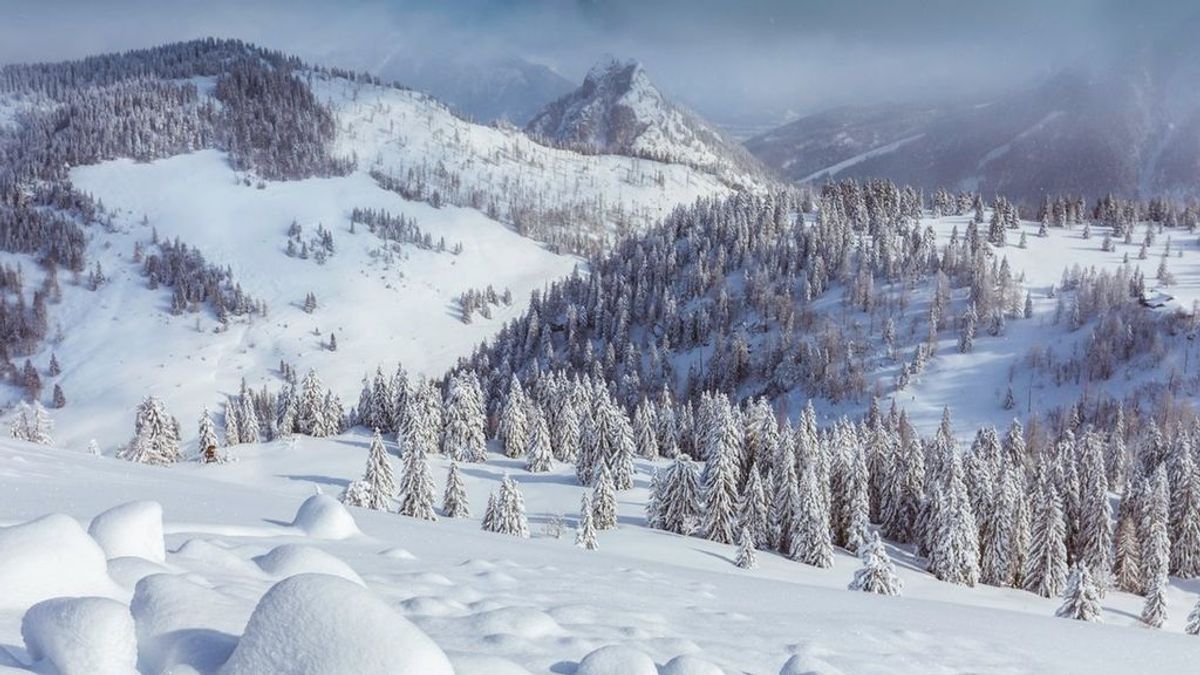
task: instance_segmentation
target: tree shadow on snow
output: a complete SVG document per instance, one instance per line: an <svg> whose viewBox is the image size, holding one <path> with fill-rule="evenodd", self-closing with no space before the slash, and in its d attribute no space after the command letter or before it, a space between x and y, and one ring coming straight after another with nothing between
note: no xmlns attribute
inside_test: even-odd
<svg viewBox="0 0 1200 675"><path fill-rule="evenodd" d="M324 486L328 486L343 489L351 482L347 479L321 475L309 474L277 474L276 477L284 478L289 480L312 483Z"/></svg>

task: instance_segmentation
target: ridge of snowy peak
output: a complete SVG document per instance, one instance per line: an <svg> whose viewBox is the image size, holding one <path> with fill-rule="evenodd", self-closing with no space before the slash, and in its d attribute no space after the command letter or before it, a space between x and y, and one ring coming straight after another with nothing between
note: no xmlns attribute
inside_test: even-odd
<svg viewBox="0 0 1200 675"><path fill-rule="evenodd" d="M631 77L627 79L632 82L635 77L649 85L649 80L645 75L643 65L635 59L620 59L612 55L606 55L596 62L589 70L584 80L584 86L590 85L596 85L606 80L612 80L627 73Z"/></svg>

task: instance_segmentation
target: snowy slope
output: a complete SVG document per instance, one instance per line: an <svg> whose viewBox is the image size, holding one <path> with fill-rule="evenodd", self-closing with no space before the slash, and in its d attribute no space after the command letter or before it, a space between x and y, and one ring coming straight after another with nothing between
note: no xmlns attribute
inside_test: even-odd
<svg viewBox="0 0 1200 675"><path fill-rule="evenodd" d="M638 488L620 496L621 528L600 535L600 551L574 549L569 526L561 540L545 535L540 524L553 514L576 511L580 491L567 469L531 477L497 454L465 471L475 518L429 523L390 514L351 509L361 535L343 529L346 539L318 539L289 524L316 484L332 492L361 471L365 456L365 437L239 447L240 462L216 466L189 464L159 469L5 441L0 444L0 485L9 496L6 517L14 525L50 511L64 512L85 526L95 514L134 498L162 503L167 552L164 563L125 558L107 564L113 583L97 577L93 591L128 604L137 581L155 572L168 575L146 582L135 604L141 658L161 668L179 660L211 673L232 650L260 596L279 579L278 570L331 572L360 578L372 594L414 624L451 657L460 673L573 672L578 662L597 649L615 644L644 653L660 666L683 654L714 664L725 672L776 673L792 658L797 672L1183 672L1192 655L1194 638L1178 635L1184 611L1175 610L1165 632L1132 629L1140 599L1113 591L1104 600L1106 626L1051 618L1056 602L1017 591L982 587L970 589L940 583L909 565L904 552L894 550L906 584L903 598L880 597L843 590L857 563L839 552L832 569L819 570L763 553L759 570L744 571L731 565L732 548L644 529L641 508L649 466L639 462ZM524 489L534 538L528 541L479 531L483 499L507 468ZM24 603L0 609L0 664L28 663L19 632ZM1197 589L1191 583L1170 589L1172 608L1190 607ZM15 566L6 558L0 570L32 582L44 577L37 568ZM375 634L365 625L347 637L350 646L372 652L381 646L354 640L354 633ZM308 623L293 628L301 638L320 640ZM434 473L440 490L445 465L437 459ZM44 537L28 540L30 549L57 539ZM75 571L95 568L76 559ZM171 613L172 606L189 606L187 613ZM189 634L192 649L180 649Z"/></svg>

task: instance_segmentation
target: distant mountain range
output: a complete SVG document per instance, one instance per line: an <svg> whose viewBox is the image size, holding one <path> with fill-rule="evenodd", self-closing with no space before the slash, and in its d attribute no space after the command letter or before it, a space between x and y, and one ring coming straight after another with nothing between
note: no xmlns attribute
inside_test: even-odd
<svg viewBox="0 0 1200 675"><path fill-rule="evenodd" d="M1032 86L987 100L940 104L913 102L836 109L805 117L746 141L751 153L790 180L801 182L845 178L885 177L926 188L974 189L1033 201L1044 194L1071 193L1094 197L1109 193L1145 197L1165 194L1183 198L1200 196L1200 88L1200 50L1189 40L1167 40L1124 58L1120 65L1067 69Z"/></svg>

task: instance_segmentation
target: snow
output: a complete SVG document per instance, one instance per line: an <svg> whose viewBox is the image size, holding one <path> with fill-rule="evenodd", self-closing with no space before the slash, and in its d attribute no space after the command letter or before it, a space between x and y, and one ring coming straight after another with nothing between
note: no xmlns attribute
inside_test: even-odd
<svg viewBox="0 0 1200 675"><path fill-rule="evenodd" d="M428 636L369 592L340 578L318 574L301 574L279 582L259 602L233 655L220 671L222 675L254 675L271 672L287 672L299 675L342 672L366 675L408 672L430 675L453 675L454 671L446 655Z"/></svg>
<svg viewBox="0 0 1200 675"><path fill-rule="evenodd" d="M673 658L659 669L659 675L724 675L723 671L715 665L701 658L685 654Z"/></svg>
<svg viewBox="0 0 1200 675"><path fill-rule="evenodd" d="M319 493L304 500L291 524L295 528L303 530L308 536L323 539L344 539L360 533L351 513L339 501L327 495Z"/></svg>
<svg viewBox="0 0 1200 675"><path fill-rule="evenodd" d="M61 675L136 675L137 645L133 620L125 604L107 598L89 597L75 598L61 597L47 600L34 605L26 612L22 621L21 632L29 657L42 666L49 665Z"/></svg>
<svg viewBox="0 0 1200 675"><path fill-rule="evenodd" d="M134 501L114 507L96 516L89 526L88 533L101 547L109 559L131 556L162 563L165 559L161 504L151 501Z"/></svg>
<svg viewBox="0 0 1200 675"><path fill-rule="evenodd" d="M244 593L236 589L211 588L203 584L199 577L189 575L157 574L145 578L137 584L130 606L136 625L140 666L144 672L164 672L185 665L206 672L211 672L225 661L232 652L253 608Z"/></svg>
<svg viewBox="0 0 1200 675"><path fill-rule="evenodd" d="M869 159L891 153L908 144L922 138L926 134L922 133L899 139L895 141L872 149L846 159L833 165L823 168L797 181L801 183L832 179L844 170Z"/></svg>
<svg viewBox="0 0 1200 675"><path fill-rule="evenodd" d="M80 595L112 596L118 594L118 588L108 575L104 551L84 531L76 520L62 514L50 514L26 523L0 529L0 609L26 608L34 603L57 596Z"/></svg>
<svg viewBox="0 0 1200 675"><path fill-rule="evenodd" d="M345 563L334 556L319 549L301 544L282 544L264 555L254 559L263 572L277 578L287 577L303 573L318 573L340 577L362 586L363 580Z"/></svg>
<svg viewBox="0 0 1200 675"><path fill-rule="evenodd" d="M616 645L609 645L596 650L585 656L575 671L575 675L658 675L658 670L653 660L644 653L628 647Z"/></svg>

